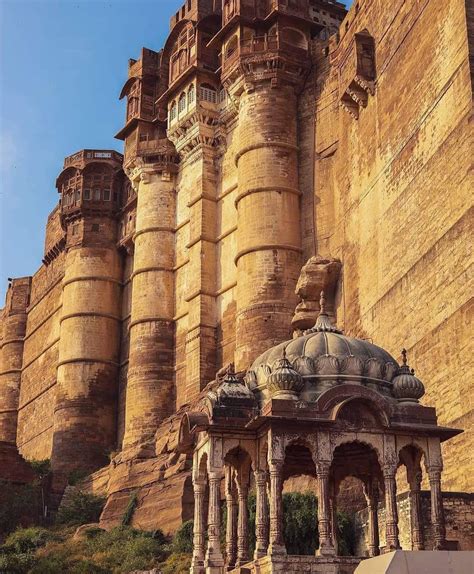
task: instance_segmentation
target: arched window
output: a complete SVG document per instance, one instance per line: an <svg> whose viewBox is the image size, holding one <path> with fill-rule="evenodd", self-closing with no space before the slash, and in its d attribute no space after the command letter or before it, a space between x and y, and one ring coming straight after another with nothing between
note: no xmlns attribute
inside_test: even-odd
<svg viewBox="0 0 474 574"><path fill-rule="evenodd" d="M184 92L182 92L179 98L178 105L178 114L180 115L184 112L186 111L187 104L187 100L186 93Z"/></svg>
<svg viewBox="0 0 474 574"><path fill-rule="evenodd" d="M209 84L201 84L199 90L199 92L200 100L205 101L212 103L217 103L217 92L215 88L211 85Z"/></svg>
<svg viewBox="0 0 474 574"><path fill-rule="evenodd" d="M194 84L191 84L188 91L188 107L195 102L195 88Z"/></svg>
<svg viewBox="0 0 474 574"><path fill-rule="evenodd" d="M173 101L171 105L169 115L169 119L170 123L174 121L176 119L177 115L177 106L176 101Z"/></svg>

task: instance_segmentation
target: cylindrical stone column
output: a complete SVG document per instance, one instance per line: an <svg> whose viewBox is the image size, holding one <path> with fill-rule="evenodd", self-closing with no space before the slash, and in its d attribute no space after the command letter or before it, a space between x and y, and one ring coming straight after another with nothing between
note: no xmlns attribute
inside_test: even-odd
<svg viewBox="0 0 474 574"><path fill-rule="evenodd" d="M226 562L228 567L234 567L237 559L237 542L238 534L237 530L238 516L238 505L233 477L231 467L226 467L226 509L227 513L226 520Z"/></svg>
<svg viewBox="0 0 474 574"><path fill-rule="evenodd" d="M444 513L441 486L441 473L442 469L439 467L430 467L428 470L431 494L431 520L433 528L434 542L434 550L442 550L446 548L446 533Z"/></svg>
<svg viewBox="0 0 474 574"><path fill-rule="evenodd" d="M26 310L29 303L31 284L31 277L13 279L7 293L2 326L3 330L0 352L0 442L16 445L19 398L23 357L24 337L26 332L27 316Z"/></svg>
<svg viewBox="0 0 474 574"><path fill-rule="evenodd" d="M389 552L400 549L398 521L398 515L396 495L396 466L385 466L383 472L384 476L385 492L386 520L386 551Z"/></svg>
<svg viewBox="0 0 474 574"><path fill-rule="evenodd" d="M369 555L371 558L380 554L380 540L379 533L378 510L378 503L379 497L377 484L373 482L369 482L368 484L364 484L364 493L366 498L368 515L369 543L368 542L369 550Z"/></svg>
<svg viewBox="0 0 474 574"><path fill-rule="evenodd" d="M193 481L194 501L193 545L193 553L191 567L191 574L204 574L205 542L205 510L204 505L205 497L206 483L204 479L201 479Z"/></svg>
<svg viewBox="0 0 474 574"><path fill-rule="evenodd" d="M152 439L161 421L172 413L174 406L173 364L174 326L174 243L175 193L173 176L166 172L145 168L136 168L133 173L134 182L138 186L136 224L134 239L134 268L132 276L132 292L130 334L130 351L127 383L124 448Z"/></svg>
<svg viewBox="0 0 474 574"><path fill-rule="evenodd" d="M206 572L209 574L221 574L224 562L220 544L221 520L221 511L220 506L221 502L220 495L220 487L222 475L220 472L214 471L209 473L209 501L208 524L208 546L205 560Z"/></svg>
<svg viewBox="0 0 474 574"><path fill-rule="evenodd" d="M238 484L238 531L237 554L237 566L241 566L246 563L249 559L248 526L248 485L244 484Z"/></svg>
<svg viewBox="0 0 474 574"><path fill-rule="evenodd" d="M247 368L255 357L275 344L288 338L291 333L291 320L296 302L295 287L301 267L300 191L298 185L298 158L296 118L296 95L292 86L283 84L273 89L269 83L258 83L255 87L247 90L241 95L239 113L239 148L236 158L238 169L238 190L236 205L238 214L237 253L235 260L237 267L236 366L238 370Z"/></svg>
<svg viewBox="0 0 474 574"><path fill-rule="evenodd" d="M115 246L116 232L114 219L105 218L99 223L92 223L87 219L82 222L84 239L81 243L67 250L63 287L63 304L60 330L59 359L57 369L57 392L54 413L54 425L52 455L52 466L55 473L55 484L60 488L64 486L67 475L76 470L92 471L107 463L109 450L115 447L116 433L116 397L117 393L120 332L121 277L122 273L120 255ZM103 227L100 237L93 237L95 225Z"/></svg>
<svg viewBox="0 0 474 574"><path fill-rule="evenodd" d="M268 547L269 525L269 518L268 505L267 490L268 472L259 470L255 472L256 494L256 544L254 556L254 559L259 559L267 554Z"/></svg>
<svg viewBox="0 0 474 574"><path fill-rule="evenodd" d="M283 477L283 462L269 464L270 480L270 526L268 555L286 554L286 550L283 537L283 503L282 499Z"/></svg>
<svg viewBox="0 0 474 574"><path fill-rule="evenodd" d="M422 477L421 470L418 470L414 475L410 483L410 507L411 527L412 549L416 551L424 550L423 536L421 514L421 485Z"/></svg>
<svg viewBox="0 0 474 574"><path fill-rule="evenodd" d="M317 555L325 556L335 554L335 550L332 538L331 527L331 507L329 497L329 465L325 464L318 464L316 474L317 474L318 494L318 519L319 541L319 547L317 551Z"/></svg>

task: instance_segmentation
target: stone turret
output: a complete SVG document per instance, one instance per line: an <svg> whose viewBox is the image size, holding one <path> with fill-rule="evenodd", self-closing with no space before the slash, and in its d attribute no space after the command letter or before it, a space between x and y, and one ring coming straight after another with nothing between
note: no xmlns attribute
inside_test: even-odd
<svg viewBox="0 0 474 574"><path fill-rule="evenodd" d="M24 277L10 280L6 301L6 305L3 311L0 338L0 442L16 445L17 432L18 407L23 356L24 337L26 332L27 316L27 308L29 303L31 287L31 277Z"/></svg>
<svg viewBox="0 0 474 574"><path fill-rule="evenodd" d="M77 470L88 471L96 469L107 461L107 454L115 445L117 376L120 338L121 258L116 246L117 236L117 217L123 183L122 155L110 150L84 150L66 158L63 171L58 178L57 185L61 198L61 223L66 232L66 260L63 286L56 401L53 424L52 466L56 477L56 488L61 489L70 473Z"/></svg>
<svg viewBox="0 0 474 574"><path fill-rule="evenodd" d="M135 229L121 237L122 245L133 254L132 290L129 335L130 346L127 381L123 446L127 448L144 442L152 438L161 421L172 413L174 406L173 377L174 339L174 229L176 203L175 180L178 159L172 143L166 138L165 127L166 112L156 105L155 96L163 91L165 82L161 65L162 54L144 48L139 59L130 61L128 78L120 97L127 97L126 125L115 137L125 140L125 168L136 198L129 204L135 211Z"/></svg>

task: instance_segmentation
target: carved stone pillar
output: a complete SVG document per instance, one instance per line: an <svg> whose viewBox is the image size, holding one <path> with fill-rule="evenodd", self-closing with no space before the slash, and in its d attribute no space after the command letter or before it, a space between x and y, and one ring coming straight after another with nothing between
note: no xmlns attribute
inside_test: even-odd
<svg viewBox="0 0 474 574"><path fill-rule="evenodd" d="M255 471L256 495L256 544L254 556L254 560L260 558L266 555L268 548L269 522L267 491L267 487L268 473L265 471Z"/></svg>
<svg viewBox="0 0 474 574"><path fill-rule="evenodd" d="M235 484L233 478L231 467L226 468L226 507L227 511L226 530L226 561L228 567L234 567L237 559L237 531L238 507L235 489Z"/></svg>
<svg viewBox="0 0 474 574"><path fill-rule="evenodd" d="M430 467L428 470L431 494L431 521L433 526L434 542L434 550L443 550L446 546L446 537L445 522L441 488L441 467Z"/></svg>
<svg viewBox="0 0 474 574"><path fill-rule="evenodd" d="M410 483L410 503L411 525L412 549L416 551L424 550L423 536L421 518L421 499L420 495L422 478L421 469L418 469L411 478Z"/></svg>
<svg viewBox="0 0 474 574"><path fill-rule="evenodd" d="M268 553L271 555L280 554L286 554L286 550L283 537L283 506L282 497L283 477L282 473L283 467L283 461L269 464L270 478L270 529Z"/></svg>
<svg viewBox="0 0 474 574"><path fill-rule="evenodd" d="M337 503L336 498L333 494L329 500L331 520L331 536L335 551L336 556L338 553L338 530L337 507Z"/></svg>
<svg viewBox="0 0 474 574"><path fill-rule="evenodd" d="M369 526L369 555L371 558L380 554L379 523L378 522L378 509L379 495L377 483L371 481L364 484L364 492L367 503Z"/></svg>
<svg viewBox="0 0 474 574"><path fill-rule="evenodd" d="M316 468L318 487L318 516L319 538L319 547L317 551L317 555L326 556L335 555L335 550L331 534L331 511L329 497L329 463L317 463L317 470Z"/></svg>
<svg viewBox="0 0 474 574"><path fill-rule="evenodd" d="M388 465L384 467L385 500L386 506L386 551L388 552L400 549L398 522L398 516L396 496L396 465Z"/></svg>
<svg viewBox="0 0 474 574"><path fill-rule="evenodd" d="M220 545L220 527L221 523L220 498L220 485L222 476L221 472L215 471L209 473L209 501L208 524L208 546L205 560L206 574L221 574L223 571L224 561Z"/></svg>
<svg viewBox="0 0 474 574"><path fill-rule="evenodd" d="M205 543L205 526L204 522L205 512L204 503L205 499L206 481L203 479L193 481L194 501L194 515L193 538L193 553L191 567L191 574L204 574Z"/></svg>
<svg viewBox="0 0 474 574"><path fill-rule="evenodd" d="M237 566L241 566L249 561L248 534L248 484L244 484L238 483L238 529L237 556Z"/></svg>

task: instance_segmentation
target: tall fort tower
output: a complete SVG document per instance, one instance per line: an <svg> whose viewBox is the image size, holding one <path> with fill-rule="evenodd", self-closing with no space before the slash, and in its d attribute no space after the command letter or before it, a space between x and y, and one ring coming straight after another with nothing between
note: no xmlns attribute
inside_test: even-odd
<svg viewBox="0 0 474 574"><path fill-rule="evenodd" d="M124 145L123 155L111 150L85 149L67 157L56 183L61 199L47 220L43 263L32 277L12 278L0 317L0 460L14 460L18 470L26 459L51 459L56 494L80 476L89 475L81 487L108 497L101 521L106 527L119 523L132 492L138 491L134 525L171 532L193 513L191 461L181 421L213 389L222 369L233 363L240 379L261 353L313 326L320 310L319 294L324 289L328 316L346 336L375 341L400 361L401 340L407 347L411 364L426 386L425 405L436 407L440 425L470 429L473 409L468 400L472 378L472 338L467 325L472 318L472 236L470 123L472 116L473 15L463 0L394 1L356 0L349 11L335 0L186 0L171 18L169 35L161 47L142 49L137 59L130 59L120 98L124 100L125 122L116 136ZM466 431L444 445L444 491L472 491L472 434ZM448 535L462 540L453 518ZM189 428L199 428L199 417L189 421ZM461 497L460 507L467 508L471 499Z"/></svg>

